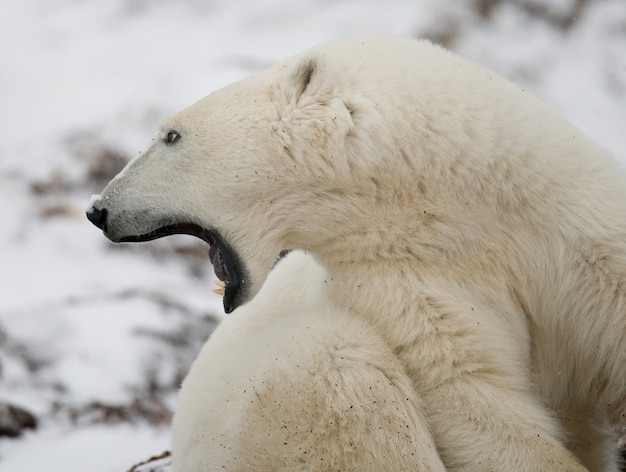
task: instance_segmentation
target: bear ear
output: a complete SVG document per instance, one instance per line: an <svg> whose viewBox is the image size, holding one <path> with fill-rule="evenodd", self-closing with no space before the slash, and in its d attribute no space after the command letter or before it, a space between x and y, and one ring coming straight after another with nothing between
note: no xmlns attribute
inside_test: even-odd
<svg viewBox="0 0 626 472"><path fill-rule="evenodd" d="M331 136L337 139L341 139L353 129L352 110L341 90L342 80L325 57L317 55L307 55L288 65L289 69L284 72L283 79L277 82L272 92L272 98L277 101L278 120L277 129L282 129L289 136L292 143L297 140L303 140L307 142L302 147L323 147L323 143L318 141L320 136L325 136L324 140Z"/></svg>
<svg viewBox="0 0 626 472"><path fill-rule="evenodd" d="M291 78L292 88L294 95L295 102L298 102L308 89L319 70L319 66L318 61L314 58L306 58L299 63L292 74Z"/></svg>

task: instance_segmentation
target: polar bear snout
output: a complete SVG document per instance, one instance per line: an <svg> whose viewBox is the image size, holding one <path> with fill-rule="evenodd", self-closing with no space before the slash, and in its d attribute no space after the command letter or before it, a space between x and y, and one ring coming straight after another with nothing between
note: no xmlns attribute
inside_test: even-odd
<svg viewBox="0 0 626 472"><path fill-rule="evenodd" d="M220 292L223 296L224 310L229 313L249 299L250 295L248 270L238 253L218 231L210 227L206 227L187 217L157 210L148 206L141 206L137 208L130 208L113 199L105 191L104 196L95 196L86 212L87 219L102 231L107 238L115 243L144 242L176 234L184 234L197 237L209 245L209 258L215 273L220 281Z"/></svg>
<svg viewBox="0 0 626 472"><path fill-rule="evenodd" d="M111 213L108 208L101 203L101 201L95 201L86 211L86 216L88 220L103 232L105 236L113 242L120 242L116 236L111 234Z"/></svg>
<svg viewBox="0 0 626 472"><path fill-rule="evenodd" d="M94 206L87 209L86 213L87 219L91 222L97 227L106 233L106 227L108 212L106 208L99 209Z"/></svg>
<svg viewBox="0 0 626 472"><path fill-rule="evenodd" d="M87 219L103 232L106 237L113 242L117 243L135 239L136 228L131 227L127 222L134 222L139 219L135 217L127 218L127 221L114 216L120 214L115 209L105 205L102 200L96 200L90 205L86 211L86 215ZM128 212L121 213L128 217Z"/></svg>

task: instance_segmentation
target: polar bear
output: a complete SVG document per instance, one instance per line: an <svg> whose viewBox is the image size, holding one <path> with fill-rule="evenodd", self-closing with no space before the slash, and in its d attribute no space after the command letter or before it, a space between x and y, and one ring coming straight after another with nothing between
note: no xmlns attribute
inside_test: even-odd
<svg viewBox="0 0 626 472"><path fill-rule="evenodd" d="M87 213L112 241L143 241L175 233L193 234L208 242L216 275L225 282L224 306L227 313L251 300L263 284L278 254L285 249L306 249L328 272L329 302L339 310L358 316L375 330L401 362L422 402L441 461L451 471L615 471L617 466L609 424L624 421L626 405L626 176L611 156L523 89L426 41L397 38L367 38L325 43L214 93L164 122L154 142L111 181Z"/></svg>
<svg viewBox="0 0 626 472"><path fill-rule="evenodd" d="M327 275L312 257L294 250L278 263L256 297L249 303L237 309L219 325L203 348L182 385L173 425L173 466L175 471L251 470L259 472L298 471L444 471L425 418L421 402L401 363L374 329L359 317L336 309L328 302Z"/></svg>

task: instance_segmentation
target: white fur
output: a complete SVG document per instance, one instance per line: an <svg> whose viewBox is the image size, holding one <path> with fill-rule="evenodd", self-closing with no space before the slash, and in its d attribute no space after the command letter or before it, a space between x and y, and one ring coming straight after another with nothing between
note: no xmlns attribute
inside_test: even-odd
<svg viewBox="0 0 626 472"><path fill-rule="evenodd" d="M280 261L255 299L232 313L219 326L205 345L182 386L174 422L173 453L175 471L251 470L259 472L292 471L444 471L422 411L423 407L402 365L372 328L359 318L335 309L329 304L325 288L326 274L310 256L295 251Z"/></svg>
<svg viewBox="0 0 626 472"><path fill-rule="evenodd" d="M161 136L175 128L183 138L173 146L158 140L105 189L101 202L108 209L110 234L138 233L174 215L217 229L239 254L248 271L248 296L260 289L280 249L308 250L328 271L330 302L336 309L353 314L371 326L403 364L424 406L439 454L449 471L616 471L608 423L623 421L626 409L626 177L612 157L522 89L427 42L388 38L327 43L213 94L163 123Z"/></svg>

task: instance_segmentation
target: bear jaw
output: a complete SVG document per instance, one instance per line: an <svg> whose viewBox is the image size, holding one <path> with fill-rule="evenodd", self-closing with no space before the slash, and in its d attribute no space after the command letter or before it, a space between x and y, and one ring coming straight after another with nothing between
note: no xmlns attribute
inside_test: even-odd
<svg viewBox="0 0 626 472"><path fill-rule="evenodd" d="M190 222L181 222L158 225L149 230L137 231L132 222L137 221L139 217L128 219L132 224L120 225L113 225L113 232L109 222L111 211L103 202L106 198L101 197L93 200L92 204L87 211L87 218L95 225L101 229L107 238L116 243L131 242L145 242L176 234L184 234L194 236L206 242L209 246L209 257L219 281L219 294L223 296L224 312L229 313L248 300L247 270L236 252L217 231L204 228L203 226Z"/></svg>
<svg viewBox="0 0 626 472"><path fill-rule="evenodd" d="M239 256L217 231L206 229L196 224L190 223L178 223L158 228L146 234L122 237L118 242L144 242L176 234L184 234L194 236L206 242L209 246L208 255L218 280L219 289L213 291L223 296L224 312L229 313L247 300L246 292L247 287L245 274L246 270Z"/></svg>

